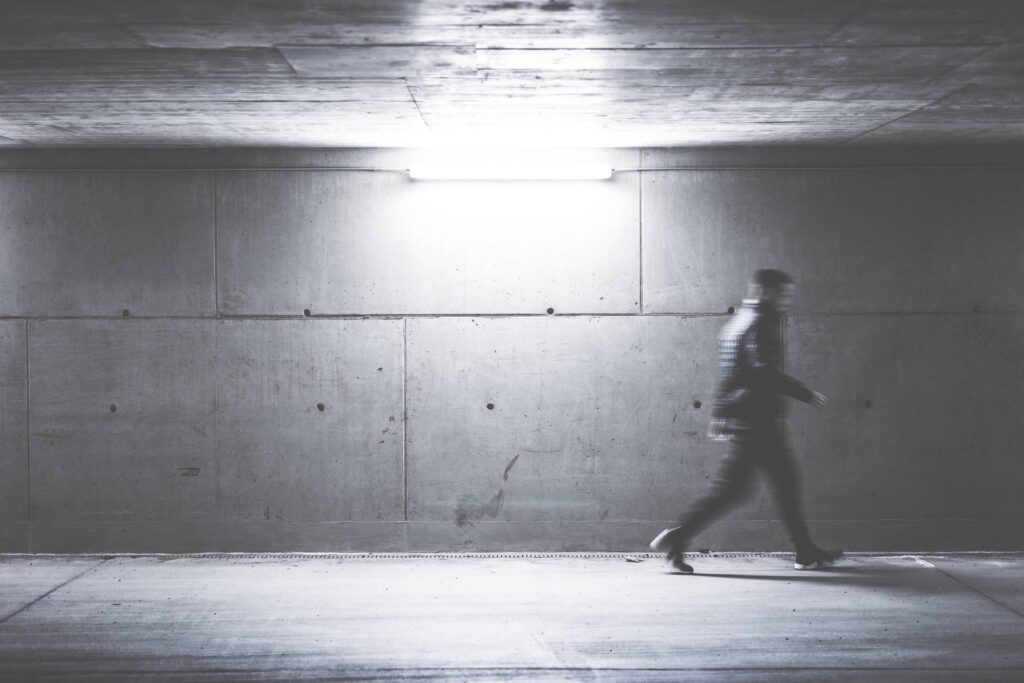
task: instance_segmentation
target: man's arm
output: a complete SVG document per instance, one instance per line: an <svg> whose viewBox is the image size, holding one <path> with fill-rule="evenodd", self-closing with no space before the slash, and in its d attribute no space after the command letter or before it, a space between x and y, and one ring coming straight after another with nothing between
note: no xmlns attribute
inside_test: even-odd
<svg viewBox="0 0 1024 683"><path fill-rule="evenodd" d="M799 381L792 377L780 372L778 373L782 383L782 393L793 398L818 407L823 407L827 404L827 400L825 396L819 392L811 389Z"/></svg>
<svg viewBox="0 0 1024 683"><path fill-rule="evenodd" d="M811 389L795 378L781 371L774 361L765 358L762 352L764 345L761 336L766 333L763 327L759 325L754 329L746 346L746 355L752 371L757 377L757 381L765 383L765 388L776 391L791 398L820 407L824 406L826 402L825 396Z"/></svg>
<svg viewBox="0 0 1024 683"><path fill-rule="evenodd" d="M721 441L730 438L725 430L725 420L732 416L752 389L756 388L760 391L775 391L819 407L825 406L826 400L823 395L809 388L798 380L782 372L775 363L762 352L765 340L760 337L765 330L760 324L722 338L719 349L719 365L720 375L712 410L712 414L708 429L708 435L711 439Z"/></svg>
<svg viewBox="0 0 1024 683"><path fill-rule="evenodd" d="M817 393L798 380L776 369L776 382L780 393L806 403L813 403Z"/></svg>

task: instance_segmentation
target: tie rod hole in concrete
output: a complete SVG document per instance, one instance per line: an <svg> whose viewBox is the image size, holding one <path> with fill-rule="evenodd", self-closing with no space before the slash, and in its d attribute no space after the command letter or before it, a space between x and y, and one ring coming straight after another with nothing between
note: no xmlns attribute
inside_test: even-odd
<svg viewBox="0 0 1024 683"><path fill-rule="evenodd" d="M555 309L552 307L550 307L546 309L546 313L549 315L553 315L555 313Z"/></svg>
<svg viewBox="0 0 1024 683"><path fill-rule="evenodd" d="M116 404L110 404L109 409L109 410L111 413L115 413L117 411L117 407Z"/></svg>
<svg viewBox="0 0 1024 683"><path fill-rule="evenodd" d="M303 310L303 315L306 317L310 317L312 314L310 309L307 308Z"/></svg>
<svg viewBox="0 0 1024 683"><path fill-rule="evenodd" d="M495 406L493 403L487 403L486 406L487 410L494 410Z"/></svg>
<svg viewBox="0 0 1024 683"><path fill-rule="evenodd" d="M318 412L324 412L325 410L325 404L321 402L318 402L315 407Z"/></svg>
<svg viewBox="0 0 1024 683"><path fill-rule="evenodd" d="M130 315L130 310L128 309L123 309L122 312L122 317L129 317Z"/></svg>
<svg viewBox="0 0 1024 683"><path fill-rule="evenodd" d="M699 400L694 400L692 403L693 408L698 410L702 407L703 403Z"/></svg>
<svg viewBox="0 0 1024 683"><path fill-rule="evenodd" d="M731 315L735 313L735 307L733 306L729 306L727 310L727 313Z"/></svg>

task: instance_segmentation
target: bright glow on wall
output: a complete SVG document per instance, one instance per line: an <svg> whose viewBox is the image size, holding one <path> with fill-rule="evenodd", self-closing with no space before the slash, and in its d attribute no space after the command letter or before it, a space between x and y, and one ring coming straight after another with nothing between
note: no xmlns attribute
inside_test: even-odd
<svg viewBox="0 0 1024 683"><path fill-rule="evenodd" d="M327 270L340 281L319 286L348 287L347 295L358 299L364 310L385 311L389 301L401 300L413 310L532 313L542 314L552 307L557 313L620 310L634 306L636 295L639 228L637 207L638 173L616 173L606 181L416 181L403 175L367 173L346 177L345 193L333 192L341 198L324 210L326 215L344 214L343 224L361 228L329 231L335 242L324 246L325 253L338 255L338 265ZM604 159L609 166L629 164L628 154L593 153L592 160ZM553 298L552 291L565 293ZM327 189L312 194L328 194Z"/></svg>
<svg viewBox="0 0 1024 683"><path fill-rule="evenodd" d="M584 155L570 151L534 150L478 150L437 150L420 154L409 168L410 177L419 180L604 180L611 177L613 170L609 163L589 159Z"/></svg>

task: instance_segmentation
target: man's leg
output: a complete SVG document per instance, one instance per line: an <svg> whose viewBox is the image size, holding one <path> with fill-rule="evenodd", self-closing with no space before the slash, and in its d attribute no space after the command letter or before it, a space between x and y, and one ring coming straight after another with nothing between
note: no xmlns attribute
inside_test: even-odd
<svg viewBox="0 0 1024 683"><path fill-rule="evenodd" d="M720 462L715 479L707 491L689 507L681 517L679 526L664 530L650 544L653 549L660 550L667 549L669 560L681 571L689 573L693 571L683 560L683 551L690 540L717 518L739 503L750 489L752 471L755 463L753 451L759 446L758 439L748 431L734 436L727 453Z"/></svg>
<svg viewBox="0 0 1024 683"><path fill-rule="evenodd" d="M707 490L680 518L679 537L685 541L689 541L704 529L713 521L740 503L749 492L751 488L753 469L756 461L754 451L761 445L755 434L736 435L731 442L729 450L720 462L715 478Z"/></svg>
<svg viewBox="0 0 1024 683"><path fill-rule="evenodd" d="M793 543L798 551L813 545L806 524L803 512L799 474L785 434L779 431L767 438L760 462L765 472Z"/></svg>
<svg viewBox="0 0 1024 683"><path fill-rule="evenodd" d="M825 550L816 546L810 538L803 511L799 472L785 433L780 429L767 441L760 462L769 481L789 533L796 550L796 569L810 569L829 565L842 556L842 550Z"/></svg>

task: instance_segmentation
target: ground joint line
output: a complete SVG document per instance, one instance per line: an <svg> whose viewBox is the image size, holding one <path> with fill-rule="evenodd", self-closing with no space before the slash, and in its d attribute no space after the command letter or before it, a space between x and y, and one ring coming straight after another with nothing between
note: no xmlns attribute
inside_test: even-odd
<svg viewBox="0 0 1024 683"><path fill-rule="evenodd" d="M68 579L49 590L30 602L10 613L0 618L0 625L4 624L11 619L29 609L50 595L88 573L106 563L113 558L106 558Z"/></svg>
<svg viewBox="0 0 1024 683"><path fill-rule="evenodd" d="M935 569L942 574L973 592L983 597L996 605L1013 613L1024 619L1024 613L1011 606L1006 604L975 587L965 581L942 569L936 567Z"/></svg>

